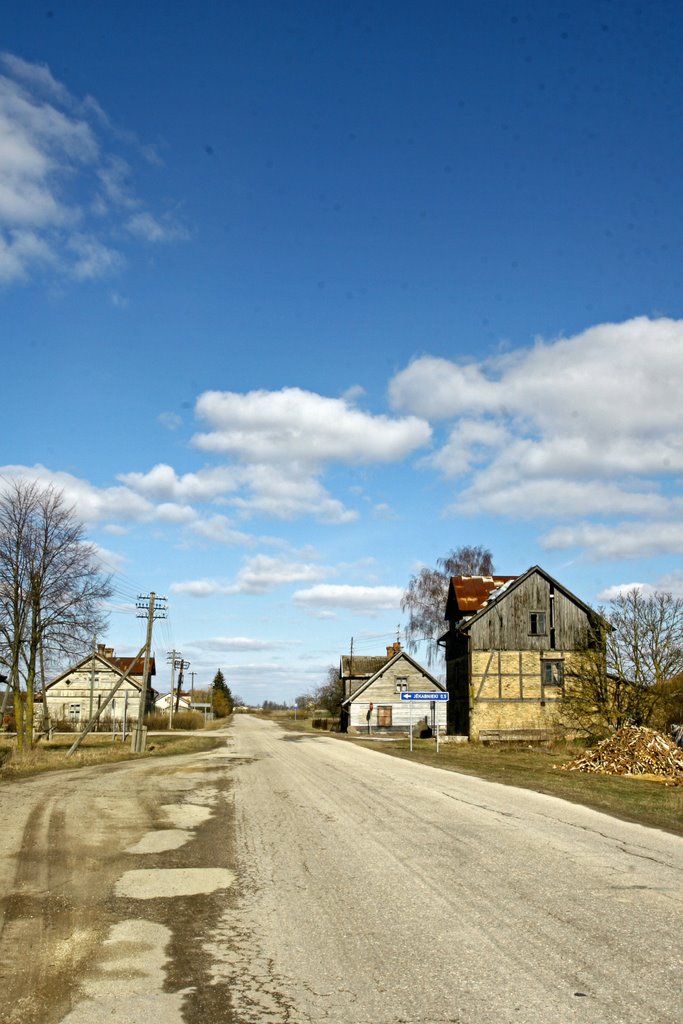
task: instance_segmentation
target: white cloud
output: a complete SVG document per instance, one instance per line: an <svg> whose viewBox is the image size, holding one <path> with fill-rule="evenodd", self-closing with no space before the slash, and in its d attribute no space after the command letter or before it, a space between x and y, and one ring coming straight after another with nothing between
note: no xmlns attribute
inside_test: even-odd
<svg viewBox="0 0 683 1024"><path fill-rule="evenodd" d="M205 597L217 595L262 595L270 592L281 586L299 582L311 582L322 579L333 573L333 569L310 562L293 562L284 557L276 557L260 554L247 559L235 578L232 582L206 578L173 583L170 588L172 592L197 597Z"/></svg>
<svg viewBox="0 0 683 1024"><path fill-rule="evenodd" d="M322 610L328 612L332 609L342 609L363 614L371 614L384 610L399 610L403 591L400 587L384 586L362 586L321 584L294 593L294 602L315 612Z"/></svg>
<svg viewBox="0 0 683 1024"><path fill-rule="evenodd" d="M683 363L683 321L641 317L622 323L597 325L575 336L547 342L539 339L533 346L477 363L460 364L430 357L417 359L393 378L388 389L392 405L399 412L454 421L445 445L421 461L448 479L461 479L451 513L503 515L518 519L581 517L608 520L631 516L644 522L614 529L606 522L559 528L545 538L547 546L585 546L598 557L636 556L648 550L680 551L675 523L641 529L650 519L671 520L680 512L680 499L669 495L666 479L675 480L683 471L683 409L679 396L680 367Z"/></svg>
<svg viewBox="0 0 683 1024"><path fill-rule="evenodd" d="M157 419L160 424L171 431L175 431L182 425L183 421L182 417L178 414L173 412L163 412L158 415Z"/></svg>
<svg viewBox="0 0 683 1024"><path fill-rule="evenodd" d="M75 258L68 271L75 279L80 281L97 279L118 272L123 268L125 261L121 253L105 245L96 238L90 235L75 234L67 241L67 249L74 253Z"/></svg>
<svg viewBox="0 0 683 1024"><path fill-rule="evenodd" d="M597 597L602 601L610 601L635 589L640 591L645 596L649 596L657 592L670 594L676 598L683 598L683 572L677 571L660 577L653 582L640 582L617 584L604 589Z"/></svg>
<svg viewBox="0 0 683 1024"><path fill-rule="evenodd" d="M391 417L368 414L353 407L349 394L357 394L353 388L344 398L331 398L296 388L285 388L277 392L253 391L245 394L213 391L202 394L196 402L196 414L210 425L209 431L195 435L193 442L197 448L229 457L239 492L228 500L243 515L261 514L280 519L290 519L311 515L324 522L339 524L352 522L359 514L328 493L318 478L331 463L350 465L399 461L430 441L431 431L427 423L414 417Z"/></svg>
<svg viewBox="0 0 683 1024"><path fill-rule="evenodd" d="M229 467L212 467L179 476L169 464L159 463L146 473L134 472L119 474L118 479L128 487L148 498L157 500L190 501L201 502L210 500L235 489L239 486L241 477L236 471Z"/></svg>
<svg viewBox="0 0 683 1024"><path fill-rule="evenodd" d="M298 643L249 637L238 636L236 637L215 637L189 642L186 646L192 649L198 649L203 651L246 652L252 652L269 651L288 648L294 646L298 646Z"/></svg>
<svg viewBox="0 0 683 1024"><path fill-rule="evenodd" d="M170 585L170 591L176 594L199 598L203 598L232 593L232 588L228 585L212 579L201 579L181 582L175 582Z"/></svg>
<svg viewBox="0 0 683 1024"><path fill-rule="evenodd" d="M215 543L231 545L247 545L255 543L255 538L245 532L235 529L229 519L222 515L215 515L204 519L198 519L190 525L190 529L197 535L205 540Z"/></svg>
<svg viewBox="0 0 683 1024"><path fill-rule="evenodd" d="M270 591L280 586L295 582L314 582L330 575L331 569L312 562L293 562L283 557L275 557L261 554L246 560L245 564L238 574L234 586L233 593L262 594Z"/></svg>
<svg viewBox="0 0 683 1024"><path fill-rule="evenodd" d="M352 463L392 462L401 459L429 442L431 431L426 422L415 417L394 418L368 414L356 409L344 398L331 398L296 388L286 388L276 392L255 391L244 394L214 391L202 393L196 404L197 415L210 423L211 431L194 436L194 443L199 449L229 454L243 461L265 465L285 463L314 468L331 462Z"/></svg>
<svg viewBox="0 0 683 1024"><path fill-rule="evenodd" d="M642 558L666 554L683 555L683 521L654 521L634 520L608 525L601 523L582 522L575 525L557 527L541 537L541 545L547 550L558 550L574 548L585 549L593 559L619 559Z"/></svg>
<svg viewBox="0 0 683 1024"><path fill-rule="evenodd" d="M156 505L127 487L111 487L99 488L64 471L52 471L38 463L32 467L13 465L0 466L0 488L4 479L21 479L37 482L45 486L53 486L63 492L66 503L74 507L80 519L88 525L134 522L152 523L157 522L184 524L192 522L197 516L191 506L167 502Z"/></svg>
<svg viewBox="0 0 683 1024"><path fill-rule="evenodd" d="M79 281L89 281L122 269L126 259L120 250L125 228L130 239L164 242L187 237L187 233L167 214L153 215L136 193L132 165L112 149L126 147L139 159L142 149L132 135L117 130L93 97L77 98L53 76L47 65L32 64L10 53L0 54L0 283L24 282L38 271L48 269Z"/></svg>
<svg viewBox="0 0 683 1024"><path fill-rule="evenodd" d="M187 230L173 220L170 216L166 215L162 218L156 218L147 211L142 211L131 217L126 223L126 230L131 234L147 242L154 244L165 243L190 237Z"/></svg>

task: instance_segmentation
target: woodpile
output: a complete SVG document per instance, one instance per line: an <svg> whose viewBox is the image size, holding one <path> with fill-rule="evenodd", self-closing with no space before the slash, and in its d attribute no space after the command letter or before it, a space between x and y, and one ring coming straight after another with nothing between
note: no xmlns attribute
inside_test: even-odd
<svg viewBox="0 0 683 1024"><path fill-rule="evenodd" d="M587 750L580 757L562 766L565 770L622 775L645 775L662 777L683 783L683 750L660 733L650 728L626 726L621 729L592 749Z"/></svg>

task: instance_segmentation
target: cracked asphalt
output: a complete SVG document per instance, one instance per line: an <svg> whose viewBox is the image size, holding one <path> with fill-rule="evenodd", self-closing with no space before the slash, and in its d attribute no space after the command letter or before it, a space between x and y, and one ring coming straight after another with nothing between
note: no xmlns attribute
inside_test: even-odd
<svg viewBox="0 0 683 1024"><path fill-rule="evenodd" d="M325 736L286 733L273 723L245 715L225 731L225 746L209 753L60 772L0 787L0 980L5 1024L149 1024L150 1016L171 1024L343 1022L350 1024L513 1024L665 1024L679 1019L683 840L548 797L402 761Z"/></svg>

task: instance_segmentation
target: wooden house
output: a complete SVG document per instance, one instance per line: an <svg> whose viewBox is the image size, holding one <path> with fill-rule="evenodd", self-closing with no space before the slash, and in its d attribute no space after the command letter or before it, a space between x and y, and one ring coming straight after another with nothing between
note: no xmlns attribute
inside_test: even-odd
<svg viewBox="0 0 683 1024"><path fill-rule="evenodd" d="M536 565L520 576L458 576L451 578L445 616L450 626L440 641L445 647L447 675L449 732L477 739L492 737L504 739L527 733L530 738L562 727L560 701L590 637L599 636L605 624L601 616Z"/></svg>
<svg viewBox="0 0 683 1024"><path fill-rule="evenodd" d="M119 688L112 703L104 712L105 717L123 721L124 714L128 722L138 720L139 700L143 680L144 658L116 657L113 648L100 644L94 654L90 654L66 670L46 685L46 695L49 715L54 720L69 720L76 730L90 718L91 712L95 712L106 699L116 682L121 679L132 666L132 670ZM151 677L155 675L155 663L152 657L149 663L146 712L150 710L157 695L151 687Z"/></svg>
<svg viewBox="0 0 683 1024"><path fill-rule="evenodd" d="M387 733L408 731L412 722L416 728L421 721L431 727L438 723L440 732L445 733L446 725L446 701L430 701L429 696L422 700L403 700L400 694L409 692L416 693L445 692L445 686L436 679L397 644L387 650L388 657L379 656L363 661L377 663L376 670L352 689L349 695L342 700L341 731L352 733L377 732Z"/></svg>

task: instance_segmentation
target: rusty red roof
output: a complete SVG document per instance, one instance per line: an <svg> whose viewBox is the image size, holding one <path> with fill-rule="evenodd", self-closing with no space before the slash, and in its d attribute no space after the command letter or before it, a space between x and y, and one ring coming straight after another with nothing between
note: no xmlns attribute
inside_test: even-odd
<svg viewBox="0 0 683 1024"><path fill-rule="evenodd" d="M134 662L133 668L130 672L130 676L142 676L144 668L144 658L118 657L110 657L108 660L114 664L118 669L124 673L129 670L130 666ZM149 662L149 674L152 676L156 674L155 665L155 659L152 657Z"/></svg>
<svg viewBox="0 0 683 1024"><path fill-rule="evenodd" d="M492 592L504 584L515 580L517 576L453 576L451 580L451 589L455 596L458 608L461 613L473 613L480 610L487 602Z"/></svg>

